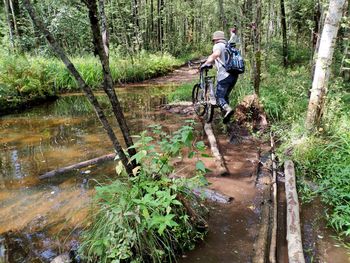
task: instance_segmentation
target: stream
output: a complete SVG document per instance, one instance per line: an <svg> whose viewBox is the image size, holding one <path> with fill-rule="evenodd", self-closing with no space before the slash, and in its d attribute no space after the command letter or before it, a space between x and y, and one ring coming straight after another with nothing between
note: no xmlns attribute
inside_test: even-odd
<svg viewBox="0 0 350 263"><path fill-rule="evenodd" d="M53 169L65 166L113 152L111 144L86 98L81 94L64 95L56 101L32 109L20 114L8 115L0 118L0 245L6 244L7 249L6 254L0 246L0 263L6 258L7 262L49 262L61 251L69 250L74 245L75 239L86 217L94 186L98 183L114 177L115 173L113 163L86 168L70 174L63 175L47 180L39 181L38 176ZM181 116L159 112L158 107L166 102L165 94L170 91L172 87L144 88L133 87L126 89L118 89L117 92L124 110L132 134L136 134L146 129L150 124L161 123L167 130L176 130L183 122ZM107 108L107 99L102 93L97 95L101 104ZM114 127L116 126L110 110L107 109L109 118ZM118 138L122 141L122 137L117 128L114 128Z"/></svg>

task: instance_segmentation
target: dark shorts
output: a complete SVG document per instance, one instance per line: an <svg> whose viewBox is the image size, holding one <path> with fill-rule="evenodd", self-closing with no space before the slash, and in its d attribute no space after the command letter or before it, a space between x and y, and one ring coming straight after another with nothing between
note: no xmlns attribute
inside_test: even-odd
<svg viewBox="0 0 350 263"><path fill-rule="evenodd" d="M228 77L222 80L217 83L217 88L216 95L218 102L219 106L222 107L226 104L229 104L229 95L236 83L238 78L238 74L230 74Z"/></svg>

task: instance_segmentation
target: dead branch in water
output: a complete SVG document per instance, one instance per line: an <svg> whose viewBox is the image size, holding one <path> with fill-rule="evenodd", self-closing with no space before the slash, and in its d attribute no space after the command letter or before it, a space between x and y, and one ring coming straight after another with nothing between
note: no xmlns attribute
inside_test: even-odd
<svg viewBox="0 0 350 263"><path fill-rule="evenodd" d="M93 159L92 159L78 163L68 166L61 168L56 169L45 173L43 175L39 176L39 179L44 179L49 178L65 173L75 170L85 167L90 166L88 165L93 165L112 160L114 160L116 156L115 152L111 154L104 155Z"/></svg>
<svg viewBox="0 0 350 263"><path fill-rule="evenodd" d="M224 160L218 148L217 142L211 125L210 123L205 123L204 128L204 130L207 136L210 146L211 151L215 159L215 162L218 169L220 175L225 175L229 174L228 170L224 162Z"/></svg>

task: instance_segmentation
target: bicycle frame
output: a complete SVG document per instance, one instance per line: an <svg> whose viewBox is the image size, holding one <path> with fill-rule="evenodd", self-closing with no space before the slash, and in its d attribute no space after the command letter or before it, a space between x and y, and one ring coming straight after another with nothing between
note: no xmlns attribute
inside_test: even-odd
<svg viewBox="0 0 350 263"><path fill-rule="evenodd" d="M216 101L214 84L215 78L214 76L208 76L209 68L204 68L200 70L200 75L199 82L193 87L192 94L192 101L194 105L195 111L199 117L203 116L204 120L208 123L212 121L214 111L214 107L217 105Z"/></svg>
<svg viewBox="0 0 350 263"><path fill-rule="evenodd" d="M208 72L209 70L210 69L206 68L201 71L200 72L200 86L204 91L205 94L210 96L212 98L206 98L206 100L210 100L210 105L211 103L214 107L216 105L215 90L215 77L213 76L208 76ZM207 94L208 92L207 88L210 88L209 93L210 94Z"/></svg>

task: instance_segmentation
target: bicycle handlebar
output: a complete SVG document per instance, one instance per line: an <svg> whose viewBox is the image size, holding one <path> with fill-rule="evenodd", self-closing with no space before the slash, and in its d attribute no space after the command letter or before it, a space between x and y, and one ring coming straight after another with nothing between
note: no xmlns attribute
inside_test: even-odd
<svg viewBox="0 0 350 263"><path fill-rule="evenodd" d="M205 70L209 70L209 69L213 68L213 65L204 65L206 66L202 66L200 69L201 71Z"/></svg>
<svg viewBox="0 0 350 263"><path fill-rule="evenodd" d="M205 63L207 59L206 58L199 61L188 61L188 65L190 66L195 65L201 65Z"/></svg>

